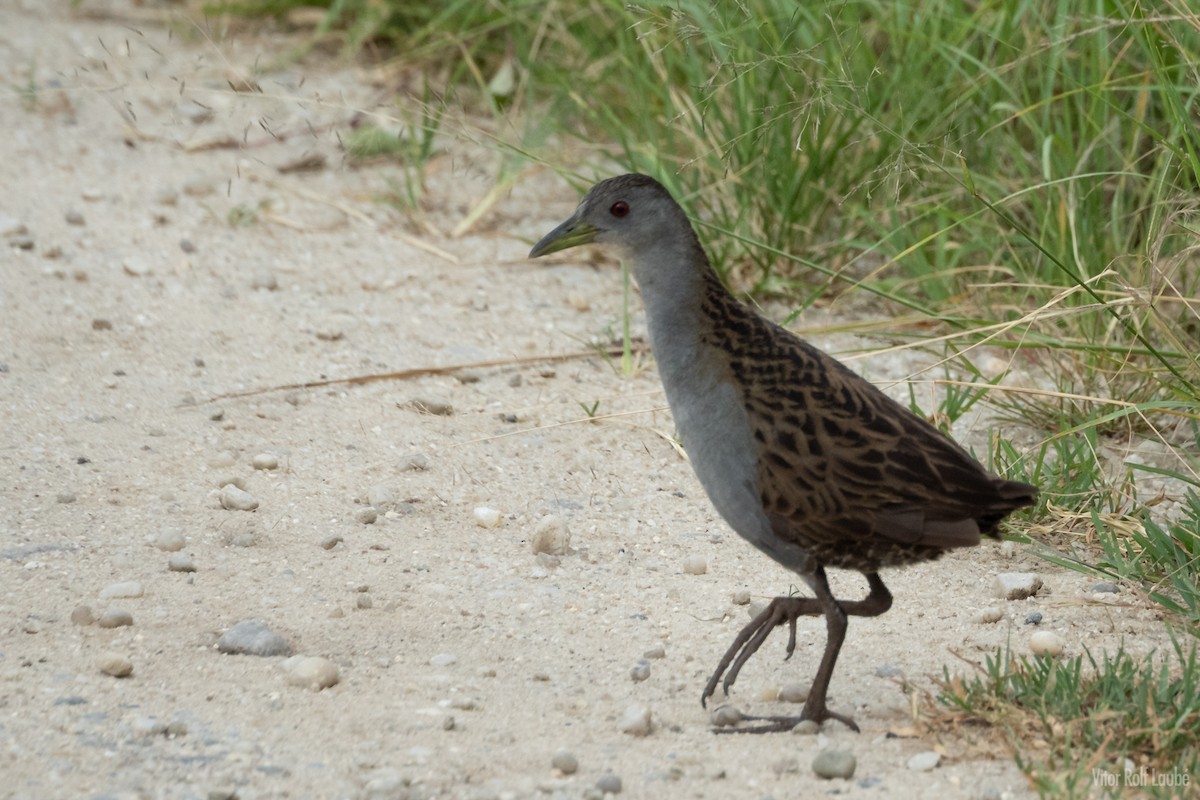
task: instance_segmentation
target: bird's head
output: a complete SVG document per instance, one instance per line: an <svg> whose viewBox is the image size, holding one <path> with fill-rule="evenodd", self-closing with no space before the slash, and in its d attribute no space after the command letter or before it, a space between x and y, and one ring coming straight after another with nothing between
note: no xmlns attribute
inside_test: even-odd
<svg viewBox="0 0 1200 800"><path fill-rule="evenodd" d="M620 257L626 258L634 254L655 249L668 232L683 230L690 233L691 229L686 217L664 187L654 179L641 174L626 174L600 182L589 190L572 216L541 239L531 250L529 257L534 258L585 244L594 243L609 247Z"/></svg>

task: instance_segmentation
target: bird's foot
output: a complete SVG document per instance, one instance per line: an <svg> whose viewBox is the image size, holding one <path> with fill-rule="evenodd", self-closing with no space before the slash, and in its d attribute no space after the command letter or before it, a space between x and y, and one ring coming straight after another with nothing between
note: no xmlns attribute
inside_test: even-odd
<svg viewBox="0 0 1200 800"><path fill-rule="evenodd" d="M815 598L792 597L775 597L766 609L745 626L725 653L702 693L702 705L706 707L708 699L714 695L718 684L727 695L745 662L757 651L775 627L787 623L790 630L785 658L790 658L796 647L796 620L802 616L821 616L826 611Z"/></svg>
<svg viewBox="0 0 1200 800"><path fill-rule="evenodd" d="M771 715L755 716L748 715L742 717L742 721L754 724L746 727L714 728L712 732L722 734L759 734L785 732L790 731L802 722L810 720L820 725L827 720L835 720L844 724L857 734L861 730L853 718L828 710L822 701L818 707L810 709L807 703L800 716Z"/></svg>

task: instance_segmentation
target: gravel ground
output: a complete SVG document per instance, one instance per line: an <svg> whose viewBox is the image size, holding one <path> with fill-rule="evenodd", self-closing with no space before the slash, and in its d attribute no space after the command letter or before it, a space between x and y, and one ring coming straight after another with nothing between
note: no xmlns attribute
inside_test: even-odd
<svg viewBox="0 0 1200 800"><path fill-rule="evenodd" d="M767 798L800 796L1026 798L1028 783L999 744L921 725L944 667L959 673L1001 644L1026 653L1034 629L1069 654L1123 644L1138 653L1165 643L1153 611L1126 592L1092 594L1088 578L1054 569L1019 547L991 545L886 576L897 602L881 620L853 620L831 692L831 706L858 718L861 735L831 723L817 735L715 736L698 698L709 672L754 606L796 581L739 541L714 514L677 449L651 361L627 379L598 357L543 359L582 352L620 328L620 280L614 266L575 252L547 265L524 260L529 244L570 212L577 197L549 173L530 171L465 235L448 235L492 188L499 161L472 143L449 138L431 166L422 216L379 201L406 180L402 166L344 164L336 138L356 114L386 104L392 88L369 72L317 59L270 69L289 42L263 34L228 36L169 19L169 6L19 1L0 6L0 67L10 90L0 105L0 410L0 795L19 798L546 797ZM795 656L786 663L780 634L744 670L731 701L745 713L797 713L786 700L811 679L825 639L822 622L802 622ZM328 379L488 362L498 364L370 382L233 394ZM1044 586L1028 599L1001 600L992 587L998 573L1038 571ZM871 377L908 375L906 355L854 362ZM835 575L835 591L851 597L866 591L860 576ZM826 337L817 343L838 351L856 342ZM253 74L261 92L235 92Z"/></svg>

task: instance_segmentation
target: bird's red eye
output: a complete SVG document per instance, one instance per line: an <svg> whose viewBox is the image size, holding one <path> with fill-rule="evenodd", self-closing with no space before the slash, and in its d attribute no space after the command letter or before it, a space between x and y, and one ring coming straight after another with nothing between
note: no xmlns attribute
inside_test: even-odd
<svg viewBox="0 0 1200 800"><path fill-rule="evenodd" d="M630 209L626 201L621 200L614 203L610 208L610 212L614 217L621 218L626 217Z"/></svg>

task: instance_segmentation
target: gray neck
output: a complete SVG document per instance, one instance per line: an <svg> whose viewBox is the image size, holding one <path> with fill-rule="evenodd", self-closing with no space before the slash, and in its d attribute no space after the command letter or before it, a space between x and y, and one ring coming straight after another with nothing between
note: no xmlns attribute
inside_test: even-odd
<svg viewBox="0 0 1200 800"><path fill-rule="evenodd" d="M662 239L650 248L641 250L630 259L630 266L641 290L647 316L647 326L652 348L669 395L675 379L684 377L699 354L704 333L709 323L702 310L706 295L711 289L710 283L717 280L699 244L689 228L685 237Z"/></svg>

